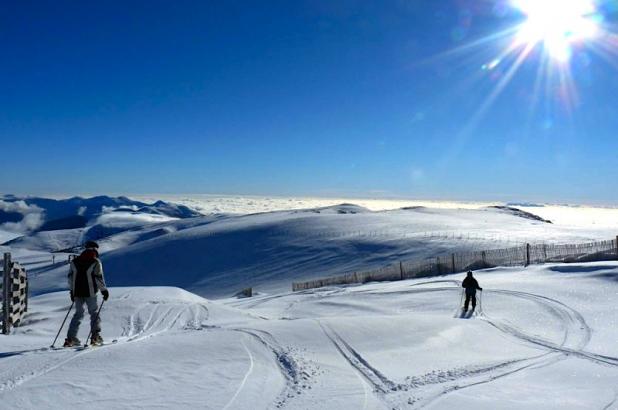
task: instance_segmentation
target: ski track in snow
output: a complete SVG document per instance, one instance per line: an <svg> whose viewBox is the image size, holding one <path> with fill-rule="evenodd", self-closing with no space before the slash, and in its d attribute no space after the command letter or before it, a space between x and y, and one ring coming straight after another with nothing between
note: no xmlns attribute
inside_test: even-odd
<svg viewBox="0 0 618 410"><path fill-rule="evenodd" d="M499 363L488 367L455 369L447 371L435 372L422 376L408 377L404 383L396 383L390 380L371 364L333 329L316 319L324 333L343 357L355 370L363 382L363 388L368 383L385 404L393 405L388 398L403 391L410 391L433 385L448 385L437 392L426 397L408 398L408 404L415 408L424 408L449 393L466 388L483 384L526 370L536 369L552 365L572 355L593 361L598 364L618 366L618 358L587 352L582 350L590 340L592 331L581 314L560 301L544 296L529 293L506 290L491 290L490 292L533 301L548 311L560 321L564 329L562 340L558 344L530 334L512 325L487 316L482 309L482 298L479 302L477 317L504 333L510 336L549 350L540 355ZM449 282L455 284L457 288L440 287L427 289L381 290L358 291L355 293L416 293L435 292L458 289L461 282L452 280L440 280L418 283L411 286L428 285ZM395 400L400 404L406 401ZM611 407L616 400L606 407Z"/></svg>
<svg viewBox="0 0 618 410"><path fill-rule="evenodd" d="M425 398L420 399L417 403L417 408L425 408L446 395L455 391L459 391L467 388L489 383L494 381L514 374L527 369L535 369L548 366L556 363L563 358L551 353L545 353L545 354L511 362L507 362L486 369L488 374L469 381L470 375L466 375L466 382L457 384L457 383L444 388L439 392L431 395ZM505 371L497 373L492 370L505 368ZM473 372L472 376L477 376Z"/></svg>
<svg viewBox="0 0 618 410"><path fill-rule="evenodd" d="M362 387L364 395L363 408L367 409L371 393L389 408L425 408L452 392L492 382L522 371L532 370L552 365L573 355L602 366L618 366L618 358L594 353L584 350L591 340L592 330L579 312L558 300L537 294L493 288L484 293L522 299L534 303L554 317L563 331L557 342L530 333L503 319L484 312L481 295L475 317L510 337L544 350L540 355L495 363L488 366L470 366L446 370L437 370L423 375L409 376L398 382L389 379L336 331L333 326L318 319L314 319L339 354L352 368ZM87 354L104 349L112 348L158 336L175 329L186 331L203 329L210 316L208 308L205 304L177 303L171 304L150 302L142 304L124 319L118 343L82 350L64 350L34 349L0 354L0 361L14 361L18 365L0 373L9 376L0 386L0 396L30 381L54 371ZM276 408L286 407L292 399L301 395L312 381L310 373L301 357L295 357L293 349L283 347L272 333L250 327L227 328L222 326L219 330L239 332L263 345L272 353L286 384L273 403ZM438 280L416 283L405 288L368 289L332 288L263 297L244 305L243 309L252 308L268 302L294 295L304 295L308 298L293 300L283 311L289 310L299 303L318 300L329 305L348 304L328 299L342 295L359 294L369 295L406 294L418 294L459 290L461 282L456 280ZM223 409L231 409L241 395L254 371L254 357L246 342L240 341L247 354L249 365L237 389ZM603 410L614 408L618 398L618 391L612 400ZM33 363L37 362L37 368L20 371ZM38 359L25 360L25 365L17 361L25 357ZM40 366L41 359L48 360ZM454 286L441 286L449 283Z"/></svg>
<svg viewBox="0 0 618 410"><path fill-rule="evenodd" d="M238 388L233 396L228 403L224 406L222 410L226 410L230 408L230 407L235 401L243 389L248 379L253 371L254 365L254 360L253 356L251 352L247 347L243 340L241 343L247 354L249 359L249 367L244 376Z"/></svg>
<svg viewBox="0 0 618 410"><path fill-rule="evenodd" d="M369 377L360 364L356 364L346 353L336 339L337 337L331 329L327 330L325 326L318 319L317 321L323 332L332 343L342 357L353 367L355 376L357 377L363 389L363 409L367 409L370 393L368 388L372 387L374 392L380 388L374 384L373 380ZM380 401L384 401L381 397Z"/></svg>
<svg viewBox="0 0 618 410"><path fill-rule="evenodd" d="M612 401L605 406L604 406L602 410L609 410L615 407L613 407L618 401L618 391L614 393L614 397Z"/></svg>
<svg viewBox="0 0 618 410"><path fill-rule="evenodd" d="M250 303L243 305L243 309L251 309L268 302L288 297L297 297L300 295L309 295L311 298L320 299L347 292L346 288L321 288L319 289L313 289L275 295L264 296ZM304 301L297 299L289 303L287 307L283 309L284 312L289 310L297 304Z"/></svg>
<svg viewBox="0 0 618 410"><path fill-rule="evenodd" d="M3 394L14 389L27 382L36 378L44 375L70 362L80 356L89 352L87 349L74 354L70 353L69 357L59 361L55 361L44 366L36 370L32 370L26 373L8 380L0 384L0 394Z"/></svg>
<svg viewBox="0 0 618 410"><path fill-rule="evenodd" d="M365 389L368 384L379 399L390 408L398 408L402 403L406 403L414 408L423 408L440 397L453 391L472 386L490 382L497 379L540 364L538 359L547 357L549 353L527 358L499 363L492 366L479 368L464 368L445 371L432 372L423 376L407 377L404 383L397 383L390 380L370 363L331 327L318 321L324 333L344 359L350 364L360 378L362 384ZM428 386L449 384L468 379L475 379L464 385L453 385L443 389L438 393L425 398L421 396L404 398L412 393L423 394L416 391Z"/></svg>
<svg viewBox="0 0 618 410"><path fill-rule="evenodd" d="M560 344L556 344L552 342L536 336L527 334L522 330L503 321L495 320L481 312L481 318L499 330L510 335L533 344L567 355L572 355L598 363L613 366L618 366L618 358L589 352L583 350L590 340L592 333L590 328L581 314L568 306L557 300L543 296L522 292L506 290L493 290L490 292L510 295L531 300L543 305L549 309L555 312L562 317L562 322L566 325L564 337ZM573 348L568 346L573 344Z"/></svg>
<svg viewBox="0 0 618 410"><path fill-rule="evenodd" d="M474 380L450 386L440 392L418 402L419 408L425 407L433 403L438 399L451 392L491 382L500 378L528 369L536 369L554 364L564 359L569 355L573 355L590 360L598 364L610 365L614 366L618 365L618 359L611 357L587 352L582 350L590 340L592 331L580 313L559 301L548 297L524 292L505 290L492 290L487 292L508 295L533 301L549 311L559 318L564 326L564 334L560 344L556 344L550 341L528 334L524 331L514 326L487 316L482 309L482 301L479 305L478 317L507 335L550 350L546 354L512 362L506 362L489 369L490 370L505 368L504 372L496 373L490 371L488 377L481 380ZM614 401L607 406L612 406ZM567 345L573 345L572 349Z"/></svg>
<svg viewBox="0 0 618 410"><path fill-rule="evenodd" d="M297 361L287 352L281 347L274 336L267 331L250 328L237 328L229 330L234 330L248 335L254 338L274 354L278 366L286 382L284 389L276 400L275 405L276 408L281 408L286 404L288 400L293 398L302 393L302 389L307 386L301 386L301 373L307 372L302 372Z"/></svg>
<svg viewBox="0 0 618 410"><path fill-rule="evenodd" d="M385 376L375 368L370 365L362 356L333 329L329 326L324 324L318 320L318 323L327 337L333 344L343 357L371 384L375 391L379 392L384 394L391 390L396 390L397 386Z"/></svg>
<svg viewBox="0 0 618 410"><path fill-rule="evenodd" d="M180 318L190 312L192 306L187 304L169 307L156 321L149 325L159 308L158 303L153 309L146 325L138 331L134 325L137 315L150 304L144 304L127 319L130 328L122 328L127 333L117 339L118 343L108 344L91 348L63 349L65 348L51 349L47 348L26 350L5 356L4 360L14 359L18 360L25 356L37 355L52 357L54 359L35 370L29 370L18 376L14 376L0 384L0 395L12 390L23 384L53 371L84 355L113 347L118 347L128 343L138 342L156 336L174 329ZM186 324L191 324L190 329L198 329L196 324L208 319L208 308L201 304L192 312L191 319L187 321L183 328L187 329ZM62 358L58 359L56 354L62 353ZM204 313L200 316L200 310ZM175 309L176 313L172 314Z"/></svg>
<svg viewBox="0 0 618 410"><path fill-rule="evenodd" d="M387 392L396 388L395 384L374 368L355 350L344 340L329 326L316 319L317 322L325 335L332 343L341 356L350 364L359 380L364 392L364 408L366 408L368 403L368 394L367 387L369 386L379 399L387 405L384 396Z"/></svg>

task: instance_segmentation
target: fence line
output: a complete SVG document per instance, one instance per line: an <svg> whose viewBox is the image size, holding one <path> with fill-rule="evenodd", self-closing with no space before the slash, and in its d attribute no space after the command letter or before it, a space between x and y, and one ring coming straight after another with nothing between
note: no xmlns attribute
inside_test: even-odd
<svg viewBox="0 0 618 410"><path fill-rule="evenodd" d="M10 253L4 253L2 289L2 315L0 316L2 320L2 330L3 334L9 334L11 326L18 326L28 308L28 280L26 271L18 262L12 262Z"/></svg>
<svg viewBox="0 0 618 410"><path fill-rule="evenodd" d="M420 277L433 276L501 266L527 266L531 264L552 263L586 262L618 259L618 236L613 240L575 244L527 244L509 248L446 254L432 258L419 261L401 261L384 267L369 271L351 273L301 282L295 282L291 285L293 291L336 285L359 283L374 281L393 281Z"/></svg>

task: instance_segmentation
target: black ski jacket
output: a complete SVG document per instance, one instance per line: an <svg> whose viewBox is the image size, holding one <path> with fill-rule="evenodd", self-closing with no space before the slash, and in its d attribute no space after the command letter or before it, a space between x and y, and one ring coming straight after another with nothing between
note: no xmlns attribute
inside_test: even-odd
<svg viewBox="0 0 618 410"><path fill-rule="evenodd" d="M482 290L477 281L474 277L467 277L463 280L462 285L462 287L466 289L466 294L473 295L475 294L477 289Z"/></svg>
<svg viewBox="0 0 618 410"><path fill-rule="evenodd" d="M102 265L95 250L88 249L71 262L70 271L68 275L68 281L69 287L75 297L81 297L83 298L95 296L99 290L106 290L105 279L104 281Z"/></svg>

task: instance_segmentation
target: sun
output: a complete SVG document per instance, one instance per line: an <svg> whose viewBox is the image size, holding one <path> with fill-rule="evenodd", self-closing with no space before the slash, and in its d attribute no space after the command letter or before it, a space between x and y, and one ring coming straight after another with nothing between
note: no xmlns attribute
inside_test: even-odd
<svg viewBox="0 0 618 410"><path fill-rule="evenodd" d="M519 10L526 16L526 20L522 23L517 32L515 40L516 44L531 47L542 45L546 53L557 62L564 63L568 62L572 54L572 48L574 44L594 39L599 34L598 16L594 0L512 0L512 6Z"/></svg>
<svg viewBox="0 0 618 410"><path fill-rule="evenodd" d="M501 25L499 29L448 51L444 56L456 56L467 65L468 57L478 61L480 71L470 77L469 84L485 81L491 86L488 92L456 136L456 142L445 158L452 158L464 144L466 140L474 136L476 128L488 114L496 101L509 86L524 66L529 74L534 72L527 83L519 82L519 95L524 96L528 112L523 128L525 132L530 131L541 118L542 124L553 123L553 119L562 115L572 121L581 101L577 85L579 74L588 68L591 61L590 56L598 57L618 69L618 26L611 23L617 12L606 3L617 0L492 0L485 3L494 3L491 14L499 18L517 18L515 25Z"/></svg>

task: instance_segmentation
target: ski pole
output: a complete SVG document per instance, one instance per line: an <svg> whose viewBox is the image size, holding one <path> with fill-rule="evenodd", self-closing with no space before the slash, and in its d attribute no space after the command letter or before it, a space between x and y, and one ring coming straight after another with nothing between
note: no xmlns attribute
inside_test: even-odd
<svg viewBox="0 0 618 410"><path fill-rule="evenodd" d="M62 330L70 312L72 309L74 305L74 301L73 300L68 311L56 336L51 346L49 346L53 349L58 337Z"/></svg>
<svg viewBox="0 0 618 410"><path fill-rule="evenodd" d="M105 299L103 299L101 305L100 305L96 315L94 323L96 324L98 321L100 313L101 310L105 301ZM90 331L84 345L84 348L88 347L88 344L91 336L93 332L92 325L90 328Z"/></svg>
<svg viewBox="0 0 618 410"><path fill-rule="evenodd" d="M479 302L479 313L483 314L482 303L482 298L483 292L481 289L480 293Z"/></svg>

